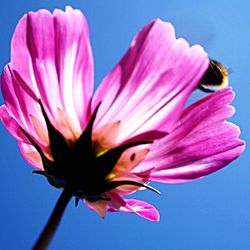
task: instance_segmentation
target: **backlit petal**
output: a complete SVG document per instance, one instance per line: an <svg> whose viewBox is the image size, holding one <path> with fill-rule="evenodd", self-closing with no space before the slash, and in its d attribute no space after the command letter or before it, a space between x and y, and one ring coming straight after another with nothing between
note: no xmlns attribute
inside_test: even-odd
<svg viewBox="0 0 250 250"><path fill-rule="evenodd" d="M1 76L1 86L6 108L11 117L13 117L16 121L23 129L28 130L31 135L35 136L35 130L33 129L33 125L31 115L35 117L42 123L43 119L39 106L38 101L32 93L25 89L23 79L21 79L19 75L14 71L11 65L7 65L4 69Z"/></svg>
<svg viewBox="0 0 250 250"><path fill-rule="evenodd" d="M167 132L171 131L179 117L186 101L190 94L196 86L207 68L208 64L207 55L201 47L197 45L190 47L184 39L176 39L173 27L168 23L157 20L152 22L141 30L134 39L128 51L119 63L103 81L99 87L94 97L94 106L102 101L97 117L96 127L100 127L110 122L121 121L121 132L119 136L120 141L137 134L145 132L149 130L160 129Z"/></svg>
<svg viewBox="0 0 250 250"><path fill-rule="evenodd" d="M42 160L39 154L35 148L29 144L28 143L20 142L19 141L18 145L23 156L26 161L31 165L36 168L40 170L43 170Z"/></svg>
<svg viewBox="0 0 250 250"><path fill-rule="evenodd" d="M149 179L162 182L175 183L189 181L202 177L220 169L228 164L240 155L244 148L244 142L238 139L240 132L239 128L233 124L225 121L229 117L234 113L234 109L228 105L233 100L234 94L230 88L228 88L212 94L195 103L186 109L180 120L178 127L169 135L165 138L152 145L148 158L142 163L137 170L139 172L151 168L151 173Z"/></svg>
<svg viewBox="0 0 250 250"><path fill-rule="evenodd" d="M53 14L45 10L40 10L37 12L31 12L26 15L19 21L12 40L11 53L11 65L13 69L19 73L25 83L33 92L36 97L41 99L53 123L54 123L57 115L57 108L60 108L70 115L77 129L81 131L81 127L86 125L87 112L93 87L93 62L89 39L87 23L82 13L78 10L67 7L65 12L56 9Z"/></svg>
<svg viewBox="0 0 250 250"><path fill-rule="evenodd" d="M114 193L109 192L109 196L112 200L108 203L110 212L121 212L134 213L146 219L153 221L159 221L160 217L159 213L155 207L143 201L132 199L123 199L118 195Z"/></svg>
<svg viewBox="0 0 250 250"><path fill-rule="evenodd" d="M1 121L9 132L18 140L20 141L24 141L28 142L28 141L22 132L19 127L19 125L16 120L12 118L7 109L5 105L1 105L3 106L0 106L0 119Z"/></svg>
<svg viewBox="0 0 250 250"><path fill-rule="evenodd" d="M89 208L93 210L99 214L102 218L104 218L106 214L108 201L104 200L100 200L95 202L88 202L86 199L85 202Z"/></svg>

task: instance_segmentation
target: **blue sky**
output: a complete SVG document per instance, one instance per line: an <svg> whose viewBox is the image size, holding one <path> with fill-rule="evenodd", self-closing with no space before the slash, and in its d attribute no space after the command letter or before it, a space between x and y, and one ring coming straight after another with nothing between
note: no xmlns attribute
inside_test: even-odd
<svg viewBox="0 0 250 250"><path fill-rule="evenodd" d="M78 208L74 207L73 199L69 205L59 229L49 249L86 249L90 250L113 249L152 249L156 250L209 249L217 250L222 249L250 249L250 166L248 158L249 153L248 146L242 156L228 167L201 180L187 184L169 185L158 184L153 185L162 191L161 197L148 191L144 191L134 195L135 198L143 199L155 205L161 213L161 219L159 223L147 221L135 215L113 213L107 215L105 221L81 204ZM172 22L176 29L177 36L185 37L191 44L198 43L202 44L211 57L223 62L231 70L230 83L236 93L236 97L233 103L236 109L236 114L230 119L241 127L242 133L241 138L248 142L250 138L250 113L249 109L250 103L249 57L250 53L249 3L245 1L227 0L215 1L176 1L172 0L144 1L140 0L92 1L79 1L54 0L32 1L9 0L0 2L0 64L1 70L9 62L10 48L10 42L16 23L28 11L43 8L51 10L58 8L64 9L66 5L81 9L87 18L90 28L91 42L94 53L95 65L95 80L96 86L111 69L127 49L132 38L139 29L153 19L158 17L164 20ZM1 123L0 128L0 192L1 196L0 209L0 248L5 250L12 249L30 249L47 220L52 210L60 192L47 184L46 180L42 177L30 174L33 169L24 161L18 149L16 142L7 132ZM202 94L197 92L191 99L198 98ZM4 103L1 95L0 103Z"/></svg>

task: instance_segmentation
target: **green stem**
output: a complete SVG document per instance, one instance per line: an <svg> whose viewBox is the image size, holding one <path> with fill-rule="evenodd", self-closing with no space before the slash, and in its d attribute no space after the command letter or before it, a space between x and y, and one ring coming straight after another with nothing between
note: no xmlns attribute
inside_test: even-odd
<svg viewBox="0 0 250 250"><path fill-rule="evenodd" d="M33 250L42 250L47 249L48 246L54 235L59 224L65 209L72 196L72 192L70 190L64 189L61 194L51 215L45 227L33 248Z"/></svg>

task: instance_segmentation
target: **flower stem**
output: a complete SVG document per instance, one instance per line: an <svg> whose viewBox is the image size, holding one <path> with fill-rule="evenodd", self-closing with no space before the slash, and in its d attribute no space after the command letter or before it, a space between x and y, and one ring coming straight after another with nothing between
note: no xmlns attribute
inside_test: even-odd
<svg viewBox="0 0 250 250"><path fill-rule="evenodd" d="M54 235L57 228L59 224L65 209L72 196L72 192L68 189L64 189L61 194L51 215L45 227L39 237L33 248L33 250L42 250L46 249Z"/></svg>

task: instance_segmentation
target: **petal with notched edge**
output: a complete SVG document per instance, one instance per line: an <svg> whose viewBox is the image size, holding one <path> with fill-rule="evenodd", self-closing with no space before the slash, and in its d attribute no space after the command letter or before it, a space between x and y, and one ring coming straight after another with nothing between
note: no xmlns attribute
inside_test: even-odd
<svg viewBox="0 0 250 250"><path fill-rule="evenodd" d="M65 12L56 9L53 14L45 10L40 10L37 12L30 12L21 19L17 26L12 40L11 53L11 68L17 72L23 80L22 84L29 87L23 87L24 90L30 89L36 97L41 99L53 123L54 123L57 116L57 107L70 115L77 129L81 131L81 127L85 127L88 116L87 113L90 99L92 95L93 87L93 60L89 40L88 27L85 19L82 13L78 10L67 7Z"/></svg>
<svg viewBox="0 0 250 250"><path fill-rule="evenodd" d="M207 55L201 47L197 45L190 47L184 39L176 39L174 29L171 24L159 20L155 20L143 28L134 39L129 49L123 58L115 67L104 79L97 90L94 97L94 107L101 101L102 101L97 117L96 128L121 120L121 127L119 136L119 140L122 141L132 136L152 130L159 129L166 132L171 131L176 124L187 99L192 91L195 89L200 79L208 67L208 60Z"/></svg>
<svg viewBox="0 0 250 250"><path fill-rule="evenodd" d="M239 139L240 131L237 125L224 121L234 113L234 109L228 104L234 99L234 94L230 88L228 88L209 95L193 104L185 110L176 129L169 135L152 145L148 158L138 167L137 171L142 172L148 169L152 169L148 177L150 180L171 183L176 183L190 181L205 176L222 168L238 157L243 151L245 146L244 142Z"/></svg>

